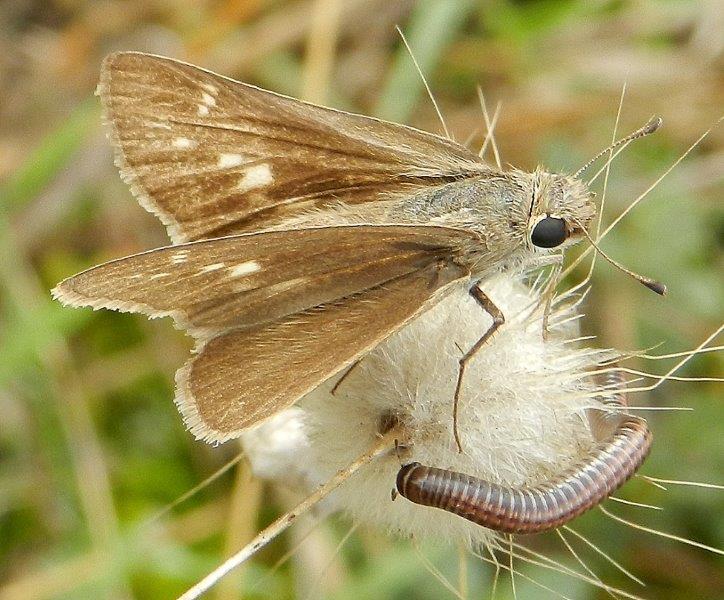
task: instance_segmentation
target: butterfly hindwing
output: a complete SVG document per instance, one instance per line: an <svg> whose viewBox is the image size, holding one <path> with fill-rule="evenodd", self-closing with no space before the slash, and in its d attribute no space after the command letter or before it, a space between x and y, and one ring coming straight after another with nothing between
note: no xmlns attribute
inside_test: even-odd
<svg viewBox="0 0 724 600"><path fill-rule="evenodd" d="M236 437L244 430L286 408L308 392L367 352L425 309L434 297L444 294L448 285L466 274L452 264L440 269L433 265L425 268L333 303L282 318L275 322L246 329L226 332L203 343L198 349L198 354L177 372L176 401L188 427L194 435L207 441L220 442Z"/></svg>

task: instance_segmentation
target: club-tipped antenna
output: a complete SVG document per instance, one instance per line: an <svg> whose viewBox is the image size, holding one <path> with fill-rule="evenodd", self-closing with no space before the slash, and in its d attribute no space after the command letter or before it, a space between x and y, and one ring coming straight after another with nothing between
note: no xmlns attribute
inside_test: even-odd
<svg viewBox="0 0 724 600"><path fill-rule="evenodd" d="M637 139L647 136L658 130L662 123L661 117L653 117L642 127L623 138L620 139L605 149L600 152L579 169L572 177L578 178L592 165L601 157L622 145L626 144Z"/></svg>
<svg viewBox="0 0 724 600"><path fill-rule="evenodd" d="M582 225L577 222L578 226L583 232L585 236L596 251L599 254L609 263L621 271L627 274L648 288L660 295L663 296L667 293L667 289L666 285L649 277L641 275L627 268L606 254L598 245Z"/></svg>

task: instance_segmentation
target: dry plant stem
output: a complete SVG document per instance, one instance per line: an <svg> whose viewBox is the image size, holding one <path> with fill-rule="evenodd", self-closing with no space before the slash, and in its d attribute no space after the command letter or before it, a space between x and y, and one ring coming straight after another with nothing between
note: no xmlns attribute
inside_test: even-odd
<svg viewBox="0 0 724 600"><path fill-rule="evenodd" d="M640 476L644 479L650 482L655 483L661 483L678 485L698 487L704 488L724 490L724 485L715 484L711 483L688 481L665 479L658 478L649 476Z"/></svg>
<svg viewBox="0 0 724 600"><path fill-rule="evenodd" d="M602 195L597 216L594 239L599 240L602 222L605 209L609 178L611 166L616 155L612 146L615 143L618 133L623 104L626 92L626 83L624 83L621 93L611 138L611 145L608 158L603 168L604 176ZM573 293L587 286L591 280L596 264L597 253L594 252L586 277L567 292ZM626 147L625 143L621 150Z"/></svg>
<svg viewBox="0 0 724 600"><path fill-rule="evenodd" d="M458 542L458 586L460 594L464 600L467 600L469 596L468 587L468 554L467 547L462 542Z"/></svg>
<svg viewBox="0 0 724 600"><path fill-rule="evenodd" d="M461 593L454 586L432 562L431 560L427 558L413 538L412 545L418 558L424 567L428 572L435 579L458 600L465 600Z"/></svg>
<svg viewBox="0 0 724 600"><path fill-rule="evenodd" d="M70 348L64 335L58 331L46 330L43 345L37 347L37 357L43 369L50 398L58 404L59 421L67 441L75 485L92 546L91 555L112 554L120 535L117 515L115 510L108 471L101 444L92 417L87 393L74 363ZM47 293L20 249L21 245L0 213L0 288L4 293L7 307L17 311L19 318L24 319L34 311L45 307ZM115 598L132 598L132 593L123 573L119 571L113 584L117 586Z"/></svg>
<svg viewBox="0 0 724 600"><path fill-rule="evenodd" d="M241 451L237 456L233 458L208 477L167 505L155 514L142 523L145 527L159 520L178 506L215 481L225 473L239 463L246 455Z"/></svg>
<svg viewBox="0 0 724 600"><path fill-rule="evenodd" d="M499 101L496 107L495 111L491 120L488 112L484 94L481 87L479 85L477 91L480 104L486 125L487 133L484 142L478 154L482 159L487 149L488 143L492 144L493 152L498 169L502 171L502 164L494 134L494 130L496 126L501 107L501 102Z"/></svg>
<svg viewBox="0 0 724 600"><path fill-rule="evenodd" d="M510 549L509 554L509 561L511 585L514 600L517 600L517 593L515 583L515 574L516 572L513 567L513 561L514 557L513 548L513 540L512 535L507 535Z"/></svg>
<svg viewBox="0 0 724 600"><path fill-rule="evenodd" d="M452 140L453 139L437 102L417 60L401 28L397 25L396 29L401 38L414 65L423 83L429 97L433 105L444 132L445 137Z"/></svg>
<svg viewBox="0 0 724 600"><path fill-rule="evenodd" d="M574 549L559 529L554 530L566 548L574 558L583 568L588 574L592 578L604 586L603 582L589 566L585 562ZM618 598L609 590L607 590L608 594L614 598Z"/></svg>
<svg viewBox="0 0 724 600"><path fill-rule="evenodd" d="M225 547L224 555L230 555L252 539L257 529L256 523L262 501L263 487L263 481L254 477L250 464L246 461L242 461L237 465L233 490L227 512L227 521ZM237 590L241 587L242 583L247 576L244 569L238 569L233 575L222 581L216 591L215 600L235 600L238 596Z"/></svg>
<svg viewBox="0 0 724 600"><path fill-rule="evenodd" d="M629 593L617 588L609 586L573 569L567 567L558 561L555 561L544 555L533 551L517 543L513 542L513 547L521 552L514 553L514 558L524 563L555 572L565 574L576 580L587 583L598 589L615 592L618 597L627 598L631 600L645 600L640 596ZM510 548L503 545L503 540L499 540L494 547L500 552L505 555L510 555ZM540 583L523 575L524 574L516 570L516 574L542 588ZM547 590L561 598L571 599L550 588L544 587ZM508 566L501 563L502 568L509 570ZM538 560L529 557L535 556Z"/></svg>
<svg viewBox="0 0 724 600"><path fill-rule="evenodd" d="M597 507L607 516L613 520L617 521L634 529L640 530L661 537L699 548L717 554L724 556L724 549L714 547L679 536L647 527L625 519L610 512L600 505Z"/></svg>
<svg viewBox="0 0 724 600"><path fill-rule="evenodd" d="M247 545L232 556L208 575L182 595L178 600L192 600L198 598L232 570L243 563L264 546L288 528L297 518L322 500L358 470L381 455L395 448L396 441L400 439L400 430L392 429L375 442L369 449L346 467L339 471L323 485L294 508L283 515L262 531Z"/></svg>
<svg viewBox="0 0 724 600"><path fill-rule="evenodd" d="M302 96L305 100L320 104L327 102L327 95L329 88L329 83L332 76L336 45L339 32L339 24L343 3L339 0L316 0L313 5L303 73Z"/></svg>
<svg viewBox="0 0 724 600"><path fill-rule="evenodd" d="M514 542L513 547L519 551L517 555L519 559L552 571L560 573L590 584L597 588L615 592L626 597L632 598L634 600L641 600L638 596L629 595L619 589L593 579L588 576L565 565L559 561L555 560L520 543ZM622 569L619 564L614 561L606 554L596 547L592 545L592 549L598 553L605 559L621 570L635 582L643 586L643 582L633 576L627 571ZM568 526L564 526L563 529L569 530Z"/></svg>
<svg viewBox="0 0 724 600"><path fill-rule="evenodd" d="M651 391L659 387L666 381L679 369L693 357L700 353L707 345L711 341L717 337L724 329L724 324L719 327L693 350L684 354L684 358L671 367L668 371L658 378L656 382L650 385L637 387L623 388L620 391L627 394ZM654 410L664 408L669 410L677 407L646 407L646 410ZM628 410L634 410L639 407L628 406Z"/></svg>

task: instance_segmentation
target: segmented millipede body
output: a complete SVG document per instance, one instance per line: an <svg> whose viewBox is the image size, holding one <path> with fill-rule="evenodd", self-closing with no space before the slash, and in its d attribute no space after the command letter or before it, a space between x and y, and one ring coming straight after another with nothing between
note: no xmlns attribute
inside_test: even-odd
<svg viewBox="0 0 724 600"><path fill-rule="evenodd" d="M649 453L652 435L645 420L621 411L627 405L624 392L619 392L610 397L601 398L603 405L612 409L588 409L588 419L597 444L582 461L559 475L537 485L516 487L500 485L454 471L425 466L416 462L403 466L398 473L396 484L399 493L412 502L446 510L485 527L501 532L524 534L538 533L559 527L600 503L628 480L639 468ZM596 380L605 387L616 388L621 386L623 379L619 372L598 375Z"/></svg>

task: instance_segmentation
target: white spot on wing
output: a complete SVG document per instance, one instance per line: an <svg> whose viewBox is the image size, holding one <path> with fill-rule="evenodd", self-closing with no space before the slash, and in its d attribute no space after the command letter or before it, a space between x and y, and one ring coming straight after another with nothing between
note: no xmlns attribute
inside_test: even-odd
<svg viewBox="0 0 724 600"><path fill-rule="evenodd" d="M216 105L216 98L212 95L206 91L201 91L201 98L202 102L198 106L198 112L199 116L206 116L210 113L210 109Z"/></svg>
<svg viewBox="0 0 724 600"><path fill-rule="evenodd" d="M155 274L151 276L150 275L150 280L153 280L169 276L171 274L167 272L162 272L160 273Z"/></svg>
<svg viewBox="0 0 724 600"><path fill-rule="evenodd" d="M221 153L218 158L217 165L220 168L230 168L238 166L244 163L244 158L241 154L231 153Z"/></svg>
<svg viewBox="0 0 724 600"><path fill-rule="evenodd" d="M218 95L218 89L215 85L206 83L202 83L201 86L204 89L210 94L214 95L214 96Z"/></svg>
<svg viewBox="0 0 724 600"><path fill-rule="evenodd" d="M213 271L221 269L225 267L225 263L221 262L222 263L215 263L207 265L201 268L199 272L202 273L213 272Z"/></svg>
<svg viewBox="0 0 724 600"><path fill-rule="evenodd" d="M237 185L238 189L243 192L253 189L263 187L271 183L274 179L270 168L268 164L259 164L249 168L244 174Z"/></svg>
<svg viewBox="0 0 724 600"><path fill-rule="evenodd" d="M180 251L171 255L171 262L175 264L179 264L183 263L187 260L188 256L188 252L186 251Z"/></svg>
<svg viewBox="0 0 724 600"><path fill-rule="evenodd" d="M209 107L212 107L216 105L216 101L215 97L210 94L206 92L202 92L202 102Z"/></svg>
<svg viewBox="0 0 724 600"><path fill-rule="evenodd" d="M228 268L230 277L240 277L254 273L261 270L261 266L258 262L254 260L250 260Z"/></svg>
<svg viewBox="0 0 724 600"><path fill-rule="evenodd" d="M300 277L280 282L271 286L268 286L267 290L272 290L276 293L278 293L286 291L303 284L307 281L307 277Z"/></svg>
<svg viewBox="0 0 724 600"><path fill-rule="evenodd" d="M184 137L178 137L172 140L172 146L177 149L192 149L196 147L196 142L188 138Z"/></svg>

